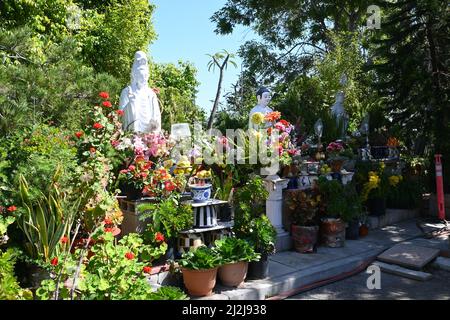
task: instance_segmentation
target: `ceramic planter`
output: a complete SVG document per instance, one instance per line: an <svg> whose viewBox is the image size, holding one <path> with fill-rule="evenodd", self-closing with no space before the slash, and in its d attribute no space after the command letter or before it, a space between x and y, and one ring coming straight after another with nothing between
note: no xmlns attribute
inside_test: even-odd
<svg viewBox="0 0 450 320"><path fill-rule="evenodd" d="M291 233L294 244L294 247L297 252L304 253L310 253L315 251L316 246L318 238L319 228L318 226L302 226L293 224L291 227Z"/></svg>
<svg viewBox="0 0 450 320"><path fill-rule="evenodd" d="M212 269L198 270L194 270L190 269L182 268L183 280L185 286L189 294L193 296L207 296L212 295L216 282L218 267Z"/></svg>
<svg viewBox="0 0 450 320"><path fill-rule="evenodd" d="M238 287L243 284L247 274L248 268L248 262L236 262L238 263L227 264L220 267L218 271L218 275L221 282L226 286L234 287Z"/></svg>
<svg viewBox="0 0 450 320"><path fill-rule="evenodd" d="M205 185L190 185L190 186L193 202L199 203L203 203L208 201L210 199L211 195L211 184L207 184Z"/></svg>
<svg viewBox="0 0 450 320"><path fill-rule="evenodd" d="M329 247L340 247L344 246L345 240L345 233L346 225L343 220L339 219L331 218L326 218L322 220L320 228L320 233L321 243Z"/></svg>

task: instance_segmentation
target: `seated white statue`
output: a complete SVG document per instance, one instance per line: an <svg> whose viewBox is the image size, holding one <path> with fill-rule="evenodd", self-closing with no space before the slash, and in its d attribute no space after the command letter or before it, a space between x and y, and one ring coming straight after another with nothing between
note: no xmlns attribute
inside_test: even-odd
<svg viewBox="0 0 450 320"><path fill-rule="evenodd" d="M131 84L121 91L119 107L124 110L123 125L124 130L129 130L135 132L148 133L161 131L161 113L157 97L154 91L148 86L149 72L149 68L147 58L145 53L137 50L131 72Z"/></svg>
<svg viewBox="0 0 450 320"><path fill-rule="evenodd" d="M273 111L268 105L271 99L271 95L270 91L266 88L264 87L260 87L256 93L257 103L255 107L251 109L249 116L249 129L259 129L258 125L254 124L251 119L253 114L258 112L263 114L264 115ZM266 127L271 126L269 125L271 124L266 122L265 128Z"/></svg>

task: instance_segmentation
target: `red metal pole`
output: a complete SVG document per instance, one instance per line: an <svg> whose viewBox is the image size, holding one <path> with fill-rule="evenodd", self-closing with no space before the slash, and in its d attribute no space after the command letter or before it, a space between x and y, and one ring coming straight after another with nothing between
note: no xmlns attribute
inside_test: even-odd
<svg viewBox="0 0 450 320"><path fill-rule="evenodd" d="M445 209L444 200L443 179L443 175L441 159L442 154L436 154L435 157L436 182L437 201L438 211L438 216L440 220L445 220Z"/></svg>

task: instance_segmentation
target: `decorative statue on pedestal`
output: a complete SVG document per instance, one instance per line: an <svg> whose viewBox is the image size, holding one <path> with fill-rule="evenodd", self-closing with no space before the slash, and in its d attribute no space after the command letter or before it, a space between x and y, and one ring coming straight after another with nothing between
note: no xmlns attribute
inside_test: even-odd
<svg viewBox="0 0 450 320"><path fill-rule="evenodd" d="M141 51L137 51L135 54L135 58L131 72L131 83L129 86L122 90L119 103L119 107L124 110L123 126L125 130L144 133L157 132L161 131L161 113L157 97L154 91L148 86L149 72L148 60L145 53Z"/></svg>
<svg viewBox="0 0 450 320"><path fill-rule="evenodd" d="M260 87L256 93L257 102L258 102L256 106L255 107L251 109L249 116L249 129L259 129L258 125L252 122L252 115L255 113L261 113L264 115L268 113L273 111L268 105L271 99L271 94L268 88L264 87ZM267 123L266 126L268 127L270 124Z"/></svg>
<svg viewBox="0 0 450 320"><path fill-rule="evenodd" d="M349 118L345 111L344 104L344 100L345 96L344 92L341 90L337 92L336 96L336 100L332 107L331 108L331 115L335 117L337 125L340 126L341 130L340 135L341 133L341 138L345 138L346 131L348 126ZM347 82L347 78L344 73L340 80L340 85L345 86Z"/></svg>

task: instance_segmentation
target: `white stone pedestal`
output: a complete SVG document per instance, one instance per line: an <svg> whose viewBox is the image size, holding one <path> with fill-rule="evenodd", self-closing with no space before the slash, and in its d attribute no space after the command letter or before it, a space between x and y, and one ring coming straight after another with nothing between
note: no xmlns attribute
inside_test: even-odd
<svg viewBox="0 0 450 320"><path fill-rule="evenodd" d="M282 179L277 175L272 175L265 178L264 181L267 189L269 193L268 199L266 201L266 214L269 219L276 230L277 234L277 240L275 245L278 252L283 251L290 250L292 247L292 240L288 232L285 231L282 224L283 195L283 189L287 187L289 180L287 179Z"/></svg>

